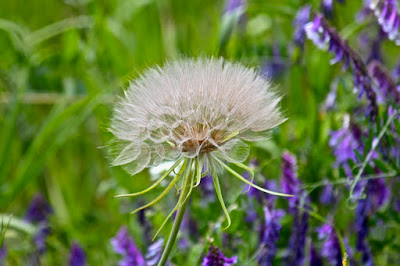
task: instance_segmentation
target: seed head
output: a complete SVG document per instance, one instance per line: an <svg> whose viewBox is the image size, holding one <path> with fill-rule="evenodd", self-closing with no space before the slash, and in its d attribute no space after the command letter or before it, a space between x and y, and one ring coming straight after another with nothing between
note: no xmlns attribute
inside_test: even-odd
<svg viewBox="0 0 400 266"><path fill-rule="evenodd" d="M278 106L280 99L271 87L270 82L259 76L256 70L220 59L185 59L174 62L168 62L162 67L156 67L146 71L142 76L132 82L114 112L110 130L116 137L111 150L116 155L112 165L122 165L132 175L141 171L146 167L155 166L166 160L174 160L182 156L188 158L215 156L230 162L240 162L246 159L249 151L247 145L243 141L260 141L268 138L269 131L284 121Z"/></svg>

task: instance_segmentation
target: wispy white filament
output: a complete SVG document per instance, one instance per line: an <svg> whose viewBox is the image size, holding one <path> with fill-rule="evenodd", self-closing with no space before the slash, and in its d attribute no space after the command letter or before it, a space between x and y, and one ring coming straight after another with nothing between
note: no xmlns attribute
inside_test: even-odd
<svg viewBox="0 0 400 266"><path fill-rule="evenodd" d="M243 141L259 141L267 139L269 130L275 127L284 121L278 106L280 99L272 89L269 82L259 76L257 71L222 59L186 59L167 63L162 67L157 67L149 70L131 83L119 105L115 108L110 130L116 137L112 150L115 155L113 165L123 165L129 173L135 174L150 166L155 166L166 160L174 160L181 156L191 158L210 154L232 162L240 162L246 159L248 155L248 147Z"/></svg>

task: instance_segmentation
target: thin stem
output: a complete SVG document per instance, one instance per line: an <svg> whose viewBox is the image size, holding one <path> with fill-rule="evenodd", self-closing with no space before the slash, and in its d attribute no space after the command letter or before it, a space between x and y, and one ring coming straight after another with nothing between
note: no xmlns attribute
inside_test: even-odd
<svg viewBox="0 0 400 266"><path fill-rule="evenodd" d="M372 144L371 148L366 157L362 165L354 179L354 180L351 185L350 190L350 199L354 199L354 191L356 186L359 181L364 170L367 165L372 157L374 151L377 147L380 141L386 132L389 126L393 121L397 115L396 111L391 117L389 117L381 131L378 136L372 143ZM362 194L364 189L365 188L361 188L360 194Z"/></svg>
<svg viewBox="0 0 400 266"><path fill-rule="evenodd" d="M184 159L181 157L182 158L178 158L178 159L173 166L166 171L156 182L146 189L142 191L130 194L123 194L114 196L114 198L125 197L132 197L147 193L148 192L150 191L163 181L182 161Z"/></svg>
<svg viewBox="0 0 400 266"><path fill-rule="evenodd" d="M157 266L164 266L166 263L168 258L176 239L186 208L188 202L189 194L191 193L192 183L192 177L191 172L192 162L191 158L187 163L184 174L184 178L185 182L181 191L182 195L181 195L184 200L178 209L170 235L160 260Z"/></svg>

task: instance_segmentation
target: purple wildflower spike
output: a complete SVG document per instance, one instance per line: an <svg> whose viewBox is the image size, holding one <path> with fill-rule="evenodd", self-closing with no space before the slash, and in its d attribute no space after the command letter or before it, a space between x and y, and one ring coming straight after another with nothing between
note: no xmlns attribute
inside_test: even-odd
<svg viewBox="0 0 400 266"><path fill-rule="evenodd" d="M226 266L233 265L237 263L237 258L236 256L229 258L225 257L218 247L216 247L211 244L209 248L209 250L207 256L203 259L202 266Z"/></svg>
<svg viewBox="0 0 400 266"><path fill-rule="evenodd" d="M374 12L379 24L381 25L383 31L387 33L389 39L393 41L398 45L400 45L400 34L399 30L400 24L400 16L396 0L371 0L370 7Z"/></svg>
<svg viewBox="0 0 400 266"><path fill-rule="evenodd" d="M367 236L369 231L368 228L368 216L367 211L369 208L369 203L368 199L362 199L358 201L358 205L356 209L356 216L355 229L357 233L357 240L356 247L358 251L362 253L362 259L363 265L373 265L372 254L369 245L367 241Z"/></svg>
<svg viewBox="0 0 400 266"><path fill-rule="evenodd" d="M299 193L300 189L299 187L300 183L297 176L297 161L296 157L292 154L287 151L283 153L282 158L282 184L284 193L295 195Z"/></svg>
<svg viewBox="0 0 400 266"><path fill-rule="evenodd" d="M304 27L309 20L311 13L311 6L309 5L305 5L300 8L295 17L293 21L293 25L295 29L293 35L293 39L294 43L300 47L302 49L304 48L305 38L305 32Z"/></svg>
<svg viewBox="0 0 400 266"><path fill-rule="evenodd" d="M354 86L359 90L359 94L361 97L365 93L369 103L368 112L372 120L373 118L374 120L378 112L376 100L376 94L371 85L371 81L368 75L368 72L359 55L354 51L350 47L346 41L342 40L337 31L328 24L322 16L321 14L315 14L313 20L306 24L304 28L309 39L313 41L316 46L321 49L325 49L328 45L328 50L335 55L330 64L334 64L340 61L344 63L343 69L345 70L351 66L353 70L354 80Z"/></svg>
<svg viewBox="0 0 400 266"><path fill-rule="evenodd" d="M258 264L266 266L272 265L273 260L277 252L277 248L276 244L279 239L280 230L281 230L280 218L284 216L285 212L283 210L279 210L272 209L271 211L268 207L264 207L265 221L265 229L264 234L262 238L262 249L258 258Z"/></svg>
<svg viewBox="0 0 400 266"><path fill-rule="evenodd" d="M133 240L130 236L126 227L119 228L120 229L115 237L111 239L111 243L115 252L122 255L122 259L118 265L121 266L133 266L131 265L137 266L146 265L143 257L141 253L137 248Z"/></svg>
<svg viewBox="0 0 400 266"><path fill-rule="evenodd" d="M341 251L339 239L334 229L331 225L327 224L324 225L318 229L318 235L319 239L323 239L324 241L321 254L326 258L328 259L329 265L334 265L341 266L342 264L342 253Z"/></svg>
<svg viewBox="0 0 400 266"><path fill-rule="evenodd" d="M37 194L31 201L26 212L25 216L25 220L32 223L37 223L45 221L47 221L48 216L52 213L52 209L48 202L45 199L41 194Z"/></svg>
<svg viewBox="0 0 400 266"><path fill-rule="evenodd" d="M374 81L378 86L381 91L385 96L388 102L391 102L391 99L394 99L396 103L400 103L400 93L397 89L396 83L395 82L389 74L386 69L382 64L377 61L372 61L368 66L369 72L372 77Z"/></svg>
<svg viewBox="0 0 400 266"><path fill-rule="evenodd" d="M292 233L289 242L289 255L288 259L289 261L289 265L303 265L304 263L305 253L306 239L308 228L308 220L309 216L307 212L302 210L298 209L297 213L294 216L294 223L292 227Z"/></svg>
<svg viewBox="0 0 400 266"><path fill-rule="evenodd" d="M70 249L69 258L69 265L72 266L84 266L86 263L86 255L84 251L80 245L78 243L74 242L71 247Z"/></svg>

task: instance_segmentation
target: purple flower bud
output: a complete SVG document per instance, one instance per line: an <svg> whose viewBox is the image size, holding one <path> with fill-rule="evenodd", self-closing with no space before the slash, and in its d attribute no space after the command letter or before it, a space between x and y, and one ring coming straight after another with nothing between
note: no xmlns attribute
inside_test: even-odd
<svg viewBox="0 0 400 266"><path fill-rule="evenodd" d="M324 225L318 229L318 235L319 239L323 239L324 241L321 254L328 260L329 264L330 265L334 265L341 266L342 264L342 258L340 244L339 239L334 229L331 225L327 224Z"/></svg>
<svg viewBox="0 0 400 266"><path fill-rule="evenodd" d="M133 240L130 236L126 227L121 227L116 236L111 239L111 243L115 252L122 255L122 259L119 263L119 266L130 266L134 265L137 266L142 265L146 265L143 257L141 253L137 248Z"/></svg>
<svg viewBox="0 0 400 266"><path fill-rule="evenodd" d="M80 245L78 243L74 242L71 247L70 249L69 256L69 265L72 266L82 266L86 264L86 255L84 251Z"/></svg>
<svg viewBox="0 0 400 266"><path fill-rule="evenodd" d="M305 5L301 7L297 13L293 22L293 25L295 29L293 35L293 39L295 44L299 46L302 50L304 48L305 36L305 32L304 27L309 20L311 13L311 6L309 5Z"/></svg>
<svg viewBox="0 0 400 266"><path fill-rule="evenodd" d="M383 65L377 61L372 61L368 66L369 72L372 77L374 81L378 86L381 91L385 96L386 97L386 101L389 102L393 99L394 99L396 103L400 103L400 93L398 90L397 92L397 87L395 82L389 74Z"/></svg>
<svg viewBox="0 0 400 266"><path fill-rule="evenodd" d="M333 13L333 0L322 0L321 3L321 10L324 15L328 18L331 18Z"/></svg>
<svg viewBox="0 0 400 266"><path fill-rule="evenodd" d="M48 216L52 213L52 208L41 194L37 194L31 201L26 212L25 216L25 220L32 223L37 223L45 221L47 221Z"/></svg>
<svg viewBox="0 0 400 266"><path fill-rule="evenodd" d="M374 12L379 24L381 25L383 31L387 33L389 39L395 41L396 45L400 45L400 34L399 30L400 22L400 17L397 5L396 0L382 0L378 1L371 1L370 7Z"/></svg>
<svg viewBox="0 0 400 266"><path fill-rule="evenodd" d="M209 250L207 256L203 259L202 266L227 266L232 265L237 263L237 258L236 256L229 258L225 257L218 247L216 247L211 244L209 248Z"/></svg>
<svg viewBox="0 0 400 266"><path fill-rule="evenodd" d="M265 219L265 229L261 244L262 249L258 257L258 263L265 266L272 265L273 260L275 257L277 250L276 244L279 239L280 230L281 230L280 218L284 216L285 214L283 210L277 210L273 209L270 211L268 207L264 207Z"/></svg>

